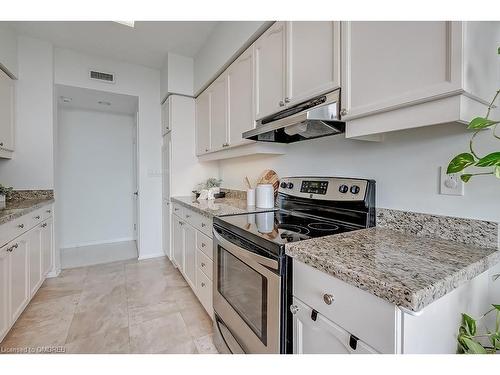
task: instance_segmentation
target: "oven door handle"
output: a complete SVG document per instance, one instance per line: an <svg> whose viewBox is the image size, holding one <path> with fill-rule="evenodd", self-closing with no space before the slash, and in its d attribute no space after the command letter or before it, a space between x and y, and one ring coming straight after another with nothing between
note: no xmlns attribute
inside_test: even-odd
<svg viewBox="0 0 500 375"><path fill-rule="evenodd" d="M212 231L216 239L221 245L225 247L239 257L245 259L252 261L275 270L279 270L279 265L278 261L253 253L238 246L232 243L224 238L215 230Z"/></svg>

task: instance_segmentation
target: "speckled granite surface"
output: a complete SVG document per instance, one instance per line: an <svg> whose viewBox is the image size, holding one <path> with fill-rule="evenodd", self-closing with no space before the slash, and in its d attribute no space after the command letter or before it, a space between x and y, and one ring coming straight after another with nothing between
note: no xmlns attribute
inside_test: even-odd
<svg viewBox="0 0 500 375"><path fill-rule="evenodd" d="M438 238L482 247L495 248L499 247L499 223L494 222L453 217L418 213L395 210L391 209L377 208L377 227L387 228L418 236Z"/></svg>
<svg viewBox="0 0 500 375"><path fill-rule="evenodd" d="M397 305L415 311L419 310L483 272L500 261L500 252L495 249L478 247L445 240L411 236L398 231L384 228L371 228L287 244L285 253L302 262Z"/></svg>
<svg viewBox="0 0 500 375"><path fill-rule="evenodd" d="M27 199L23 200L7 201L6 208L0 210L0 225L4 224L8 222L24 215L37 209L54 202L54 198L45 198L43 199Z"/></svg>
<svg viewBox="0 0 500 375"><path fill-rule="evenodd" d="M171 197L172 202L176 202L197 212L210 217L217 216L221 216L259 212L270 211L274 209L260 209L253 206L249 208L246 204L246 200L231 198L224 198L212 200L206 200L198 201L190 197Z"/></svg>
<svg viewBox="0 0 500 375"><path fill-rule="evenodd" d="M8 196L8 201L12 202L15 201L33 200L46 199L54 199L54 194L53 190L15 190L10 192Z"/></svg>

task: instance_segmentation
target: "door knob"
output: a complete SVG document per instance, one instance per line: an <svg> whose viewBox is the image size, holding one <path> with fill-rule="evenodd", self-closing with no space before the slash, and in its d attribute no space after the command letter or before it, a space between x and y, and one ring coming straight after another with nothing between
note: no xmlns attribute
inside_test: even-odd
<svg viewBox="0 0 500 375"><path fill-rule="evenodd" d="M341 110L340 113L341 116L345 116L349 113L348 112L345 108Z"/></svg>
<svg viewBox="0 0 500 375"><path fill-rule="evenodd" d="M334 299L333 295L329 294L324 294L323 297L324 302L328 305L331 305L333 303Z"/></svg>
<svg viewBox="0 0 500 375"><path fill-rule="evenodd" d="M138 196L138 191L135 191L133 194L137 196Z"/></svg>

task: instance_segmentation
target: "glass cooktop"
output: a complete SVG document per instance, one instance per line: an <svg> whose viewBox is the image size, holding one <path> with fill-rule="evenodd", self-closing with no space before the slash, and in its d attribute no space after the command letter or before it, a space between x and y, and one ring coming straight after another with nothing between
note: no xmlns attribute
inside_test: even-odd
<svg viewBox="0 0 500 375"><path fill-rule="evenodd" d="M288 211L278 210L279 211L264 212L248 214L220 217L219 219L238 228L280 245L293 242L360 229L360 227L353 226L342 222L331 219L324 219L300 214Z"/></svg>

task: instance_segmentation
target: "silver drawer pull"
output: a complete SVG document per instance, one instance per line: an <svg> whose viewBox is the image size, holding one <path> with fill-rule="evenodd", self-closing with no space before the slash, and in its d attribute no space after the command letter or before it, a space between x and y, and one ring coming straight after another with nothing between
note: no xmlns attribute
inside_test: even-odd
<svg viewBox="0 0 500 375"><path fill-rule="evenodd" d="M50 210L46 210L46 213L50 213L53 212L49 209Z"/></svg>
<svg viewBox="0 0 500 375"><path fill-rule="evenodd" d="M201 282L201 286L204 287L205 287L205 283L203 282Z"/></svg>
<svg viewBox="0 0 500 375"><path fill-rule="evenodd" d="M33 218L37 220L41 218L42 217L38 215Z"/></svg>
<svg viewBox="0 0 500 375"><path fill-rule="evenodd" d="M44 223L40 226L43 228L47 227L47 223Z"/></svg>
<svg viewBox="0 0 500 375"><path fill-rule="evenodd" d="M187 214L185 216L186 218L190 218L191 216Z"/></svg>
<svg viewBox="0 0 500 375"><path fill-rule="evenodd" d="M15 244L5 250L8 252L11 252L15 249L17 249L19 245L17 243Z"/></svg>
<svg viewBox="0 0 500 375"><path fill-rule="evenodd" d="M291 305L290 308L290 310L292 314L296 314L299 310L299 307L296 305Z"/></svg>
<svg viewBox="0 0 500 375"><path fill-rule="evenodd" d="M22 229L23 227L24 229L24 224L19 224L18 227Z"/></svg>
<svg viewBox="0 0 500 375"><path fill-rule="evenodd" d="M334 299L333 295L329 294L324 294L323 297L324 302L328 305L331 305L333 303Z"/></svg>
<svg viewBox="0 0 500 375"><path fill-rule="evenodd" d="M174 208L174 211L178 211L179 209L178 208Z"/></svg>
<svg viewBox="0 0 500 375"><path fill-rule="evenodd" d="M206 264L203 262L201 262L201 267L205 267Z"/></svg>
<svg viewBox="0 0 500 375"><path fill-rule="evenodd" d="M206 244L205 243L201 243L202 248L203 247L206 247Z"/></svg>
<svg viewBox="0 0 500 375"><path fill-rule="evenodd" d="M202 227L206 227L206 224L202 222L201 225Z"/></svg>

